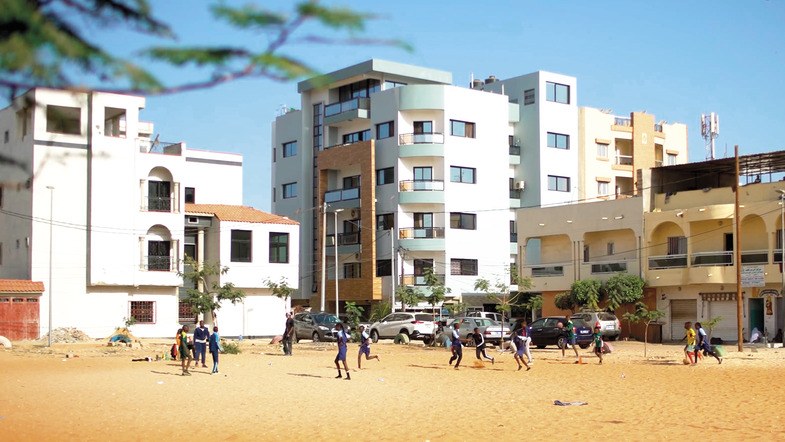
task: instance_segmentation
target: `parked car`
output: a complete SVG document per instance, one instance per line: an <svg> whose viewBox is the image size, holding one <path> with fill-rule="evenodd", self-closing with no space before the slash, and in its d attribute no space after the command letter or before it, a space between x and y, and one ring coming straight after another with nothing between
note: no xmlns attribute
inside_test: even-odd
<svg viewBox="0 0 785 442"><path fill-rule="evenodd" d="M489 342L496 342L500 337L499 328L497 327L498 323L489 319L477 317L456 317L447 325L446 330L451 340L452 332L456 324L459 324L459 330L461 338L466 340L466 346L473 346L474 342L471 338L474 327L478 328L478 330L485 338ZM489 328L491 328L491 332L495 337L495 341L490 334L486 333Z"/></svg>
<svg viewBox="0 0 785 442"><path fill-rule="evenodd" d="M603 338L613 342L621 335L621 324L618 318L613 313L603 312L587 311L578 313L572 315L570 319L580 319L591 327L598 325L601 327Z"/></svg>
<svg viewBox="0 0 785 442"><path fill-rule="evenodd" d="M528 335L531 337L533 345L540 349L544 348L548 345L554 345L561 346L566 344L566 339L557 325L560 321L563 325L567 325L567 318L560 316L551 316L537 319L529 325L529 331ZM588 348L592 341L592 331L591 326L587 324L580 318L572 319L576 334L577 340L577 344L582 348Z"/></svg>
<svg viewBox="0 0 785 442"><path fill-rule="evenodd" d="M501 322L502 318L502 314L498 312L474 311L470 311L465 314L465 317L485 318L490 319L494 321Z"/></svg>
<svg viewBox="0 0 785 442"><path fill-rule="evenodd" d="M335 326L341 320L333 314L325 312L304 312L294 315L295 339L296 342L302 339L312 339L314 342L335 340L336 333ZM348 325L345 330L349 331Z"/></svg>
<svg viewBox="0 0 785 442"><path fill-rule="evenodd" d="M430 344L435 336L436 326L433 315L422 313L396 312L388 315L379 321L370 326L370 334L371 338L374 343L381 339L386 339L393 338L400 333L407 335L410 339L423 340L426 344Z"/></svg>

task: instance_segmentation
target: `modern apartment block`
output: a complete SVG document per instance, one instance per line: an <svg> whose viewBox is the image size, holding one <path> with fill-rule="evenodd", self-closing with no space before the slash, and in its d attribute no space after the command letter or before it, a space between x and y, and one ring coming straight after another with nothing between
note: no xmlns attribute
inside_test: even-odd
<svg viewBox="0 0 785 442"><path fill-rule="evenodd" d="M489 302L485 295L476 293L473 285L479 277L508 282L510 266L517 253L514 209L527 205L564 203L577 199L577 92L574 78L543 72L501 81L491 78L470 88L453 86L451 73L380 60L371 60L327 74L328 82L305 81L298 84L302 110L292 110L278 117L273 125L273 212L301 222L301 302L321 309L322 291L328 301L325 307L333 311L337 273L340 302L353 301L365 306L390 297L397 284L424 286L426 269L431 268L450 290L450 295L478 309Z"/></svg>
<svg viewBox="0 0 785 442"><path fill-rule="evenodd" d="M679 123L656 122L654 115L643 112L633 112L627 117L616 116L605 110L586 107L581 107L579 115L579 152L580 158L578 195L581 201L629 197L640 193L640 181L637 171L665 165L683 164L688 161L687 125Z"/></svg>
<svg viewBox="0 0 785 442"><path fill-rule="evenodd" d="M0 113L0 152L6 160L0 163L0 278L44 282L45 291L41 297L29 296L23 299L36 300L40 335L48 333L48 313L51 305L53 327L76 326L92 337L104 337L130 317L136 318L132 331L141 338L171 336L181 322L195 320L180 301L183 295L182 263L185 254L217 261L231 268L227 274L207 284L233 282L248 293L247 305L223 306L232 322L222 323L224 334L277 334L277 330L244 329L239 318L254 324L280 320L286 304L263 289L265 275L275 280L284 275L297 287L297 223L237 205L242 203L242 155L188 149L184 143L160 142L152 124L139 119L146 100L142 97L95 92L83 93L37 88L22 95ZM267 248L281 256L281 239L270 245L274 232L288 235L286 262L268 259ZM13 305L0 305L7 317L22 312ZM194 203L219 203L228 206L206 207ZM249 211L255 214L237 219L235 212L247 215ZM236 250L243 258L235 264ZM263 230L256 225L265 220Z"/></svg>
<svg viewBox="0 0 785 442"><path fill-rule="evenodd" d="M662 334L664 339L682 339L684 321L705 321L711 318L722 317L712 336L732 341L737 339L737 312L736 241L734 225L734 186L738 181L742 285L742 326L745 340L755 328L771 340L785 324L785 305L782 295L785 279L782 268L782 255L785 182L780 180L785 172L785 151L740 156L740 180L736 180L734 158L661 167L641 172L642 191L631 198L547 208L521 209L519 219L519 247L526 252L521 254L521 272L534 280L534 291L542 292L544 300L543 315L560 313L553 303L554 295L568 290L575 280L591 278L603 280L619 272L638 274L647 282L645 302L651 307L665 312ZM528 245L537 245L530 257Z"/></svg>

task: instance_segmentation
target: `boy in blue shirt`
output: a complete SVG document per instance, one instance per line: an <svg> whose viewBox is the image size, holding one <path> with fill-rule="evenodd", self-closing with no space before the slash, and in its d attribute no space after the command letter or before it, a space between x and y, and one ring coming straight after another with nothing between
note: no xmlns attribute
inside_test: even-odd
<svg viewBox="0 0 785 442"><path fill-rule="evenodd" d="M218 367L219 353L222 349L220 343L220 337L218 333L218 327L214 325L213 329L213 333L209 337L209 351L211 355L213 361L213 365L212 374L218 373Z"/></svg>
<svg viewBox="0 0 785 442"><path fill-rule="evenodd" d="M338 372L336 379L342 378L341 368L338 361L342 361L344 368L346 372L346 380L350 380L350 376L348 366L346 360L347 347L348 337L343 328L343 324L339 322L335 327L337 330L337 335L338 353L334 361Z"/></svg>
<svg viewBox="0 0 785 442"><path fill-rule="evenodd" d="M370 355L370 347L371 341L370 337L366 331L365 333L365 327L361 325L359 329L361 337L361 342L358 355L358 369L361 369L361 365L362 355L365 354L366 360L375 359L380 360L378 355Z"/></svg>

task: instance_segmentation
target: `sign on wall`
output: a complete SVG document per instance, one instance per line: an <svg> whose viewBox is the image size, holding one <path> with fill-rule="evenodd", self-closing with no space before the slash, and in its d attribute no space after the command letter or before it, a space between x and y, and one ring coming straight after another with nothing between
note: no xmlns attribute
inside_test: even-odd
<svg viewBox="0 0 785 442"><path fill-rule="evenodd" d="M742 287L765 287L764 265L743 265L741 271L741 279Z"/></svg>

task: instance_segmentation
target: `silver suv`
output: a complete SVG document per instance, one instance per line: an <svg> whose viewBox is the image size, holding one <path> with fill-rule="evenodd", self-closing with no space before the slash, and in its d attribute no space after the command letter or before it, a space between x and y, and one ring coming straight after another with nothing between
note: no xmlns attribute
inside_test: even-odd
<svg viewBox="0 0 785 442"><path fill-rule="evenodd" d="M571 315L571 319L581 319L588 326L593 329L598 324L601 328L602 336L610 341L614 341L621 335L621 324L618 318L613 313L603 312L586 311Z"/></svg>
<svg viewBox="0 0 785 442"><path fill-rule="evenodd" d="M396 312L388 315L381 320L371 325L370 332L370 337L374 343L381 339L386 339L393 338L399 334L405 334L411 339L423 340L427 344L431 343L434 338L436 327L433 316L434 315L421 313Z"/></svg>

